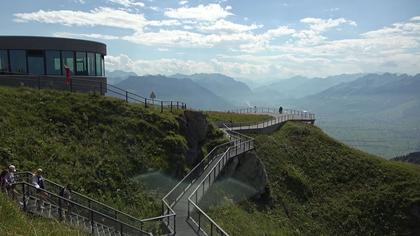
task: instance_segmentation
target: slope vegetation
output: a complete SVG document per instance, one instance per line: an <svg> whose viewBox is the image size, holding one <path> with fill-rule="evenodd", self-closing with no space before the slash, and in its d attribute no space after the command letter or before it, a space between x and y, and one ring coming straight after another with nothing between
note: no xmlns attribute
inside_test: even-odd
<svg viewBox="0 0 420 236"><path fill-rule="evenodd" d="M17 206L17 205L8 200L6 196L2 193L0 193L0 229L1 235L11 236L14 235L21 235L34 236L38 235L53 236L77 236L86 235L86 234L66 226L56 221L47 220L40 218L36 217L32 217L24 214Z"/></svg>
<svg viewBox="0 0 420 236"><path fill-rule="evenodd" d="M270 194L269 200L258 199L241 201L236 203L232 202L234 193L225 189L225 200L223 205L213 206L210 210L211 217L233 235L292 235L420 235L420 168L414 165L385 160L350 148L330 138L319 129L313 126L297 123L289 122L273 135L256 135L256 152L265 166L268 175Z"/></svg>
<svg viewBox="0 0 420 236"><path fill-rule="evenodd" d="M222 135L206 122L204 115L191 112L176 114L168 112L161 113L153 109L146 109L139 105L128 104L121 100L90 94L75 94L45 90L41 91L21 88L0 88L0 165L6 166L11 163L17 166L18 170L33 170L40 167L44 169L45 177L62 184L71 183L73 189L139 217L152 217L160 214L160 197L166 190L196 162L201 158L205 149L217 144ZM144 176L158 176L165 178L167 185L146 183ZM195 120L202 117L202 122L194 125ZM194 126L197 131L187 129ZM157 186L162 190L155 191Z"/></svg>

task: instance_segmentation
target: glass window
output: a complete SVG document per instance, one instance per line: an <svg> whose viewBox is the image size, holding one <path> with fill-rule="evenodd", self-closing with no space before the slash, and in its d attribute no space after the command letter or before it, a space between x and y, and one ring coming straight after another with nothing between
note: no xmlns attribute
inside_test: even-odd
<svg viewBox="0 0 420 236"><path fill-rule="evenodd" d="M68 66L72 74L74 73L74 52L70 51L63 51L62 54L62 58L63 68L65 67L63 66Z"/></svg>
<svg viewBox="0 0 420 236"><path fill-rule="evenodd" d="M102 62L103 59L101 54L96 54L96 75L98 76L102 76L103 72L103 67L102 69L103 65Z"/></svg>
<svg viewBox="0 0 420 236"><path fill-rule="evenodd" d="M27 51L28 65L28 70L29 74L37 75L41 75L45 74L44 67L44 52L41 50L29 50Z"/></svg>
<svg viewBox="0 0 420 236"><path fill-rule="evenodd" d="M105 64L104 57L102 54L101 58L102 64L102 76L105 76Z"/></svg>
<svg viewBox="0 0 420 236"><path fill-rule="evenodd" d="M76 74L79 75L86 75L88 74L87 71L86 52L76 52Z"/></svg>
<svg viewBox="0 0 420 236"><path fill-rule="evenodd" d="M95 54L93 53L87 53L87 61L88 65L87 63L88 75L90 76L94 76L96 75L95 70Z"/></svg>
<svg viewBox="0 0 420 236"><path fill-rule="evenodd" d="M26 54L25 50L11 50L9 51L10 57L11 71L12 73L21 74L25 74L27 73L26 60Z"/></svg>
<svg viewBox="0 0 420 236"><path fill-rule="evenodd" d="M4 73L9 71L9 66L7 50L0 50L0 73Z"/></svg>
<svg viewBox="0 0 420 236"><path fill-rule="evenodd" d="M53 51L47 50L46 53L46 64L47 74L50 75L60 75L62 74L61 67L61 63L60 52L58 51Z"/></svg>

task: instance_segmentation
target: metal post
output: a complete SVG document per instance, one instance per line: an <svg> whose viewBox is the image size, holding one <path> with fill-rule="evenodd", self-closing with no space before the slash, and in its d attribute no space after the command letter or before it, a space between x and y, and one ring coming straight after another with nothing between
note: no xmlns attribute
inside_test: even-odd
<svg viewBox="0 0 420 236"><path fill-rule="evenodd" d="M22 188L23 196L22 194L23 206L23 210L25 211L27 210L26 199L26 192L25 185L26 184L22 183Z"/></svg>
<svg viewBox="0 0 420 236"><path fill-rule="evenodd" d="M176 216L173 216L174 222L174 233L176 233Z"/></svg>
<svg viewBox="0 0 420 236"><path fill-rule="evenodd" d="M173 106L173 102L171 100L170 109L172 113Z"/></svg>
<svg viewBox="0 0 420 236"><path fill-rule="evenodd" d="M62 199L60 198L57 199L59 200L58 203L59 210L58 208L59 215L59 219L60 221L63 220L62 211Z"/></svg>
<svg viewBox="0 0 420 236"><path fill-rule="evenodd" d="M94 234L94 227L93 216L93 212L90 208L90 214L91 228L91 233Z"/></svg>
<svg viewBox="0 0 420 236"><path fill-rule="evenodd" d="M144 99L145 108L147 108L147 98Z"/></svg>
<svg viewBox="0 0 420 236"><path fill-rule="evenodd" d="M187 214L187 219L191 218L190 217L190 202L188 199L188 204L187 209L188 207Z"/></svg>
<svg viewBox="0 0 420 236"><path fill-rule="evenodd" d="M123 229L123 225L121 221L120 224L120 235L123 236L124 236Z"/></svg>
<svg viewBox="0 0 420 236"><path fill-rule="evenodd" d="M127 103L128 101L128 91L125 91L126 95L126 99L125 99Z"/></svg>
<svg viewBox="0 0 420 236"><path fill-rule="evenodd" d="M163 101L161 101L161 112L163 112Z"/></svg>
<svg viewBox="0 0 420 236"><path fill-rule="evenodd" d="M201 212L199 210L198 212L198 231L202 230L201 229L201 214L200 216Z"/></svg>

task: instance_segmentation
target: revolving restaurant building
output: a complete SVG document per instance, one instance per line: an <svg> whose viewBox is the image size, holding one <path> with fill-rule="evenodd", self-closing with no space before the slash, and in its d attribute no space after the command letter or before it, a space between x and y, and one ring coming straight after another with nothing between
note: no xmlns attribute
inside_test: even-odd
<svg viewBox="0 0 420 236"><path fill-rule="evenodd" d="M39 88L63 89L84 92L95 91L105 93L106 89L106 81L104 63L104 57L106 54L106 45L102 43L84 40L48 37L18 36L0 36L0 86L4 85L11 86L26 86ZM66 76L66 68L67 66L71 76Z"/></svg>

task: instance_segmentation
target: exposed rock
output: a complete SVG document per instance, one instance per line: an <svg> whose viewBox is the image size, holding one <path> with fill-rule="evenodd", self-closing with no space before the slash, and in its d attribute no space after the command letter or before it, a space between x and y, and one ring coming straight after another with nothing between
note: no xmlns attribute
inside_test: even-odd
<svg viewBox="0 0 420 236"><path fill-rule="evenodd" d="M188 148L186 155L186 161L189 166L193 166L200 161L203 156L201 148L204 143L205 143L208 131L209 131L209 124L207 120L205 115L201 112L190 111L186 111L181 115L179 116L178 121L180 125L180 131L183 136L186 137L188 144Z"/></svg>
<svg viewBox="0 0 420 236"><path fill-rule="evenodd" d="M232 178L245 184L251 187L256 190L254 195L250 197L259 202L263 202L268 203L271 201L269 185L268 184L268 177L263 163L258 157L255 151L251 151L238 156L231 159L225 168L223 172L223 178Z"/></svg>

